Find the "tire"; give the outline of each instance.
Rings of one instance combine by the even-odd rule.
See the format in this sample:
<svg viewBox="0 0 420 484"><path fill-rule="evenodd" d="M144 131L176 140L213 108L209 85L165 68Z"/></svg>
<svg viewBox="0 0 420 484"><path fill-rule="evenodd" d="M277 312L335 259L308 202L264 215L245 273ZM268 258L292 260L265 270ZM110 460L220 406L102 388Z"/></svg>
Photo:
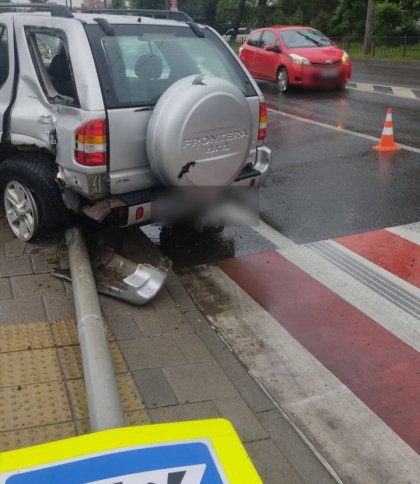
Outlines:
<svg viewBox="0 0 420 484"><path fill-rule="evenodd" d="M59 186L55 181L57 170L56 164L41 154L33 153L19 153L0 163L0 189L1 199L4 206L8 223L15 236L23 241L30 241L57 228L65 226L69 221L69 215L61 196Z"/></svg>
<svg viewBox="0 0 420 484"><path fill-rule="evenodd" d="M277 73L276 84L277 84L278 92L283 93L287 91L289 87L289 82L287 69L284 67L280 67Z"/></svg>

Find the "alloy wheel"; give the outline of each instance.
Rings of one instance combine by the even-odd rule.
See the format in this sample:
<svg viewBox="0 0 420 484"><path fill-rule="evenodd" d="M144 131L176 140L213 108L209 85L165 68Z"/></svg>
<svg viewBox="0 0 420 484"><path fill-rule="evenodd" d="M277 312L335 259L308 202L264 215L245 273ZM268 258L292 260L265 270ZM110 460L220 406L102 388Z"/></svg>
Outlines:
<svg viewBox="0 0 420 484"><path fill-rule="evenodd" d="M26 241L30 240L36 232L38 228L39 218L37 206L32 194L27 187L16 181L11 181L7 183L4 192L4 206L8 222L14 234L20 239Z"/></svg>
<svg viewBox="0 0 420 484"><path fill-rule="evenodd" d="M278 73L277 80L277 82L278 88L280 92L284 92L287 90L288 86L288 74L286 70L287 69L281 68Z"/></svg>

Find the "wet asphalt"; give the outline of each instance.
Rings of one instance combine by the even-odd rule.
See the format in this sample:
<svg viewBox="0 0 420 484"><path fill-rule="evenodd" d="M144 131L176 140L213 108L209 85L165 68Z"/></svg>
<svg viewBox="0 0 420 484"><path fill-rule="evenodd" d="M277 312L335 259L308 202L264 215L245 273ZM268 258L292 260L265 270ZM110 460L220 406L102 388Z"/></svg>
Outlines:
<svg viewBox="0 0 420 484"><path fill-rule="evenodd" d="M260 207L262 220L299 244L420 221L420 154L402 150L383 156L372 150L372 141L283 116L277 111L380 138L387 107L393 107L396 141L420 149L420 101L354 90L336 91L293 90L285 95L278 94L272 85L263 82L259 84L270 107L267 144L273 151L271 170L261 189ZM174 262L175 268L198 265L273 249L273 245L250 228L228 228L221 234L216 235L187 233L150 227L143 229ZM415 69L408 75L407 67L389 63L385 65L358 63L354 65L353 81L420 88L420 70ZM406 84L399 82L404 77Z"/></svg>

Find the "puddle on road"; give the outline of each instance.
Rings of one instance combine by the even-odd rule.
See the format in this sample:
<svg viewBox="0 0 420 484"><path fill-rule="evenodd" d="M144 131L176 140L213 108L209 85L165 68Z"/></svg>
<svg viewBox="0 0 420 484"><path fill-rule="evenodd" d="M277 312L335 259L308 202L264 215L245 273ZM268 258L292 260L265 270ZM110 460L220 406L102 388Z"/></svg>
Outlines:
<svg viewBox="0 0 420 484"><path fill-rule="evenodd" d="M199 233L193 230L165 228L154 226L146 226L141 229L153 243L157 245L163 254L170 258L173 262L175 270L202 264L214 263L232 258L275 249L274 245L258 234L250 227L226 227L222 232L217 234L205 233Z"/></svg>
<svg viewBox="0 0 420 484"><path fill-rule="evenodd" d="M173 262L175 270L180 268L215 262L235 257L237 251L236 248L238 240L234 235L231 228L227 229L220 234L200 233L190 229L170 228L164 228L156 226L146 226L141 229L153 243L157 245L163 254L170 258Z"/></svg>

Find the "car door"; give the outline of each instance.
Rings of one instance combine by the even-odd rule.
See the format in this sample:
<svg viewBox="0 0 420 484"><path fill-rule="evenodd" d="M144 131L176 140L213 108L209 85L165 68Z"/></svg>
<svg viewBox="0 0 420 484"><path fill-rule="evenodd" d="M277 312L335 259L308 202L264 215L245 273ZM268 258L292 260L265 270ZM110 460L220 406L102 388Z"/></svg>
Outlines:
<svg viewBox="0 0 420 484"><path fill-rule="evenodd" d="M0 18L0 136L3 140L7 135L6 131L8 124L9 108L11 104L13 96L14 72L14 50L13 45L14 41L13 20L13 16L2 15Z"/></svg>
<svg viewBox="0 0 420 484"><path fill-rule="evenodd" d="M254 31L249 37L242 49L240 53L240 57L243 62L253 76L257 76L257 73L255 63L255 58L256 54L259 50L260 43L262 31Z"/></svg>
<svg viewBox="0 0 420 484"><path fill-rule="evenodd" d="M264 30L262 36L260 44L260 48L258 54L256 58L256 62L259 75L262 79L272 80L276 78L276 74L278 62L278 52L266 50L267 46L272 46L279 47L278 41L273 31L269 30Z"/></svg>

